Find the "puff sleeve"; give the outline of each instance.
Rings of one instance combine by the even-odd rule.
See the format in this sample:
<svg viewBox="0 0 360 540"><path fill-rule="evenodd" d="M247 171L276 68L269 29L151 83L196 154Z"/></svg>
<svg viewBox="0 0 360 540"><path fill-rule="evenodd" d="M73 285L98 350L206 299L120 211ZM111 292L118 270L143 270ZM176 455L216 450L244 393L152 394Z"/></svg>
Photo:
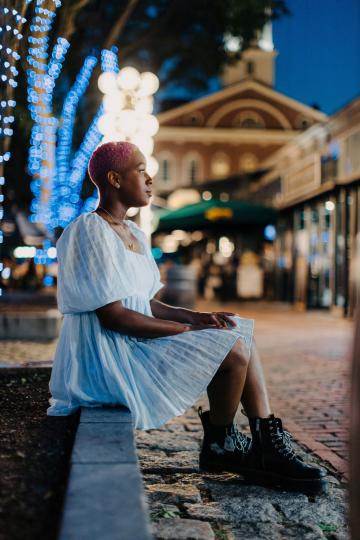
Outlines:
<svg viewBox="0 0 360 540"><path fill-rule="evenodd" d="M56 244L57 250L58 268L57 298L59 311L64 314L69 313L78 313L91 311L110 303L136 294L135 286L131 278L131 272L127 266L124 249L115 234L103 220L94 214L88 213L80 216L65 229Z"/></svg>

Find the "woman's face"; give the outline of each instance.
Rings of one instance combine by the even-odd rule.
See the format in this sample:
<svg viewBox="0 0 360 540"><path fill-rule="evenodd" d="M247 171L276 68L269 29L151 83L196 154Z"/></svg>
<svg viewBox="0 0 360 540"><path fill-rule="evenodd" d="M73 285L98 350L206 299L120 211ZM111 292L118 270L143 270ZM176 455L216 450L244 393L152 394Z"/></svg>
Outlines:
<svg viewBox="0 0 360 540"><path fill-rule="evenodd" d="M149 204L152 193L152 186L153 182L151 177L146 173L146 160L143 154L137 148L133 153L125 170L121 174L119 178L120 188L117 190L119 199L129 207L141 207Z"/></svg>

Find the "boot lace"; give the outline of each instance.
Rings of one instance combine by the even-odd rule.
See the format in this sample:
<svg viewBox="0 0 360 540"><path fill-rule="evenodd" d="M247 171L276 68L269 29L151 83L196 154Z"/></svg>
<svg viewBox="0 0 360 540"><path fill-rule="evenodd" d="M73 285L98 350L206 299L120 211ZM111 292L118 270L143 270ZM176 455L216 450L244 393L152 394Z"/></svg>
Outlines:
<svg viewBox="0 0 360 540"><path fill-rule="evenodd" d="M251 438L242 433L238 428L236 424L233 424L230 429L230 435L233 439L236 448L242 452L246 454L249 450L251 445Z"/></svg>
<svg viewBox="0 0 360 540"><path fill-rule="evenodd" d="M280 431L275 427L271 426L270 429L271 434L271 438L274 443L274 447L279 451L279 453L285 456L290 460L296 459L296 455L295 451L292 446L292 437L290 433L286 430Z"/></svg>

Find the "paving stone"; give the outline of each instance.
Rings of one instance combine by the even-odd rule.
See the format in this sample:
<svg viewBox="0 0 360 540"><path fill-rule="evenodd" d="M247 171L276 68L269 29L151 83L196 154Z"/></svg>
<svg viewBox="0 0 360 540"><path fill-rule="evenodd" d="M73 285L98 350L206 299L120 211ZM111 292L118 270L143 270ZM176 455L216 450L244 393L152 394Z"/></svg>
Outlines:
<svg viewBox="0 0 360 540"><path fill-rule="evenodd" d="M143 474L144 482L147 485L164 483L165 481L161 475L152 474L145 473L147 474Z"/></svg>
<svg viewBox="0 0 360 540"><path fill-rule="evenodd" d="M152 433L145 432L137 437L137 448L145 448L157 450L172 451L184 451L195 450L199 451L199 443L193 435L184 433L172 433L162 432L161 435Z"/></svg>
<svg viewBox="0 0 360 540"><path fill-rule="evenodd" d="M161 471L170 473L170 472L174 473L177 471L182 471L187 472L191 471L198 472L198 453L190 452L175 452L168 456L163 451L155 450L139 449L137 453L139 458L141 467L143 471Z"/></svg>
<svg viewBox="0 0 360 540"><path fill-rule="evenodd" d="M325 537L322 531L319 527L310 524L304 525L300 524L294 525L289 524L281 528L281 540L315 540L320 540L325 538Z"/></svg>
<svg viewBox="0 0 360 540"><path fill-rule="evenodd" d="M187 503L201 503L201 499L199 490L192 486L187 485L169 484L166 485L162 484L155 484L147 486L147 495L150 500L162 502L170 504Z"/></svg>
<svg viewBox="0 0 360 540"><path fill-rule="evenodd" d="M155 523L153 523L153 531L157 540L215 540L215 535L209 523L201 521L188 519L173 518L175 519L162 519Z"/></svg>
<svg viewBox="0 0 360 540"><path fill-rule="evenodd" d="M328 523L336 525L342 528L346 526L347 520L346 516L347 510L344 502L338 499L334 500L327 498L325 502L311 503L300 505L296 503L294 505L290 499L287 503L282 502L279 506L286 519L296 523L311 524Z"/></svg>
<svg viewBox="0 0 360 540"><path fill-rule="evenodd" d="M289 498L289 492L283 491L278 491L260 486L248 485L239 480L240 481L235 481L232 479L226 482L219 481L215 482L210 479L205 479L204 484L211 494L214 500L218 501L227 500L233 498L241 498L245 500L260 500L274 504L286 504L290 498L292 502L299 505L308 504L308 498L305 494L297 493L292 493Z"/></svg>
<svg viewBox="0 0 360 540"><path fill-rule="evenodd" d="M281 527L273 523L243 523L237 527L232 529L230 538L233 540L284 540L285 536L281 536Z"/></svg>
<svg viewBox="0 0 360 540"><path fill-rule="evenodd" d="M207 503L202 505L196 504L185 504L184 506L189 516L198 519L214 520L226 523L239 523L246 522L250 523L267 522L276 522L279 518L276 510L271 504L259 499L244 500L243 498L234 498L218 502Z"/></svg>

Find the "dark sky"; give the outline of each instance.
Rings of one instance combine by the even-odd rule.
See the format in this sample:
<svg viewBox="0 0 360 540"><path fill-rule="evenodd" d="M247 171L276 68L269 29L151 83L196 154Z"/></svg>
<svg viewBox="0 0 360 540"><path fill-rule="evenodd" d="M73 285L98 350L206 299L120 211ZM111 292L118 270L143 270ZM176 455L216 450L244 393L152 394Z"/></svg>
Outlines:
<svg viewBox="0 0 360 540"><path fill-rule="evenodd" d="M288 0L287 4L293 14L273 23L273 35L275 47L279 53L276 62L275 88L287 95L310 105L316 102L324 113L331 114L360 94L360 0Z"/></svg>

